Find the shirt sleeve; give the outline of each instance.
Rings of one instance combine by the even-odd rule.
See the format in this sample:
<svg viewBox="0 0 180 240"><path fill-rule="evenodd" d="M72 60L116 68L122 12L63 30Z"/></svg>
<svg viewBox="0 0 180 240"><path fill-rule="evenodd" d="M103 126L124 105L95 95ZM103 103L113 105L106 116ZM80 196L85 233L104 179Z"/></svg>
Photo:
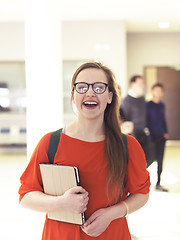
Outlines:
<svg viewBox="0 0 180 240"><path fill-rule="evenodd" d="M149 193L150 189L150 178L149 173L146 169L146 165L147 165L144 152L138 141L133 137L131 136L127 136L128 144L128 156L129 156L127 169L126 188L126 193L131 194L138 193L145 194Z"/></svg>
<svg viewBox="0 0 180 240"><path fill-rule="evenodd" d="M39 191L43 192L42 180L40 170L39 164L42 163L48 163L49 161L47 152L48 152L49 141L50 139L51 133L49 133L42 137L42 138L39 142L34 151L31 158L29 163L27 167L23 173L20 179L21 185L19 189L19 201L21 201L21 200L26 193L34 191Z"/></svg>

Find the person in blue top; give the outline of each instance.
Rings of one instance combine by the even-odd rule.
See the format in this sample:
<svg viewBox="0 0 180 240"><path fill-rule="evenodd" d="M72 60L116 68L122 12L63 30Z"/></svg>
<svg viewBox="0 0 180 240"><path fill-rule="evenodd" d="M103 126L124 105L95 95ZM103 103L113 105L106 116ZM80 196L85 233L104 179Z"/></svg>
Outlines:
<svg viewBox="0 0 180 240"><path fill-rule="evenodd" d="M147 167L151 165L154 161L157 161L158 166L157 175L157 180L156 189L162 191L168 191L168 190L161 186L160 182L161 180L161 175L163 167L163 160L165 145L165 143L168 138L168 133L166 121L165 116L165 106L163 102L161 101L164 94L164 87L162 84L158 83L152 86L152 97L153 95L152 101L150 101L146 103L147 123L148 128L150 133L149 138L150 138L151 158L150 156L147 162Z"/></svg>

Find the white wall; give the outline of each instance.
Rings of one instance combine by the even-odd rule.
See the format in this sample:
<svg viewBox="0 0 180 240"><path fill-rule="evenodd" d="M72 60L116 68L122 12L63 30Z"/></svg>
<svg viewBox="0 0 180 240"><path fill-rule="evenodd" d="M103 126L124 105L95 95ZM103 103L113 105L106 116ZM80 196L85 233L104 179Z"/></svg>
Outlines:
<svg viewBox="0 0 180 240"><path fill-rule="evenodd" d="M24 61L25 56L24 51L24 24L21 22L15 22L13 23L9 22L5 23L1 22L0 25L0 61Z"/></svg>
<svg viewBox="0 0 180 240"><path fill-rule="evenodd" d="M118 81L123 83L123 89L126 89L125 79L129 79L133 74L143 74L143 67L149 65L156 65L160 66L164 65L169 66L180 66L180 33L127 33L127 78L126 75L126 43L125 26L123 22L119 21L100 21L82 22L78 21L70 22L67 21L62 23L62 53L63 59L79 60L88 59L102 60L111 67L114 71ZM24 24L20 22L13 23L0 23L0 61L24 61ZM96 44L103 44L106 43L110 46L110 51L95 51Z"/></svg>
<svg viewBox="0 0 180 240"><path fill-rule="evenodd" d="M62 56L64 60L95 60L100 61L109 66L114 72L118 82L120 83L124 93L127 87L126 84L126 32L125 25L123 21L64 21L62 24ZM0 61L21 61L25 59L24 38L24 24L19 22L13 22L15 23L8 22L10 23L0 23ZM104 49L97 50L98 46L99 47L106 48Z"/></svg>
<svg viewBox="0 0 180 240"><path fill-rule="evenodd" d="M62 38L63 59L68 60L66 59L75 60L73 59L81 60L86 59L99 61L110 67L113 71L124 92L126 88L126 32L125 25L123 21L67 21L62 24ZM104 45L105 49L97 49L103 47Z"/></svg>
<svg viewBox="0 0 180 240"><path fill-rule="evenodd" d="M178 33L128 33L127 36L127 73L128 79L135 74L139 74L143 75L144 66L171 66L180 67L180 32Z"/></svg>

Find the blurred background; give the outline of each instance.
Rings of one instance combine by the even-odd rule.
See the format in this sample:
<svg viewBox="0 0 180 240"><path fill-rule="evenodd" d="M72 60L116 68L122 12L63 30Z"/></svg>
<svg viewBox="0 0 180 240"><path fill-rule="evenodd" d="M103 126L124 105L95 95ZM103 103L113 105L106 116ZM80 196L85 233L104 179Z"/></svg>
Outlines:
<svg viewBox="0 0 180 240"><path fill-rule="evenodd" d="M44 215L23 209L18 203L18 189L20 184L19 179L27 164L34 148L39 140L46 132L55 130L69 123L74 117L70 101L71 81L72 75L79 65L87 61L100 61L112 69L122 90L122 97L126 96L130 77L135 74L143 75L146 85L146 99L151 100L151 86L158 82L164 84L165 92L163 100L166 106L166 116L169 132L169 139L166 144L162 182L169 190L169 193L157 192L154 187L156 179L156 162L149 167L152 182L150 200L145 207L128 218L130 229L135 239L180 239L180 178L179 174L180 168L180 72L180 0L153 0L149 1L143 0L110 0L58 0L31 0L0 0L0 6L0 183L1 189L0 210L1 214L0 225L0 239L4 240L15 239L41 239Z"/></svg>

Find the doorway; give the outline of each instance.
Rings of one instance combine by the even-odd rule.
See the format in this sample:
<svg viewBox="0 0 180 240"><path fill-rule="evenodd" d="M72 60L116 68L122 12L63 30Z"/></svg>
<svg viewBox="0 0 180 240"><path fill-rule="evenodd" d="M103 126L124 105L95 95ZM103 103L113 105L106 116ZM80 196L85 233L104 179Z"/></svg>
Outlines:
<svg viewBox="0 0 180 240"><path fill-rule="evenodd" d="M165 89L163 100L164 103L166 108L166 118L168 127L169 139L170 140L180 140L180 71L170 67L154 67L148 66L144 68L145 72L145 78L147 91L147 95L146 96L147 100L150 100L151 96L151 89L152 85L156 83L160 83L164 85L164 91Z"/></svg>

